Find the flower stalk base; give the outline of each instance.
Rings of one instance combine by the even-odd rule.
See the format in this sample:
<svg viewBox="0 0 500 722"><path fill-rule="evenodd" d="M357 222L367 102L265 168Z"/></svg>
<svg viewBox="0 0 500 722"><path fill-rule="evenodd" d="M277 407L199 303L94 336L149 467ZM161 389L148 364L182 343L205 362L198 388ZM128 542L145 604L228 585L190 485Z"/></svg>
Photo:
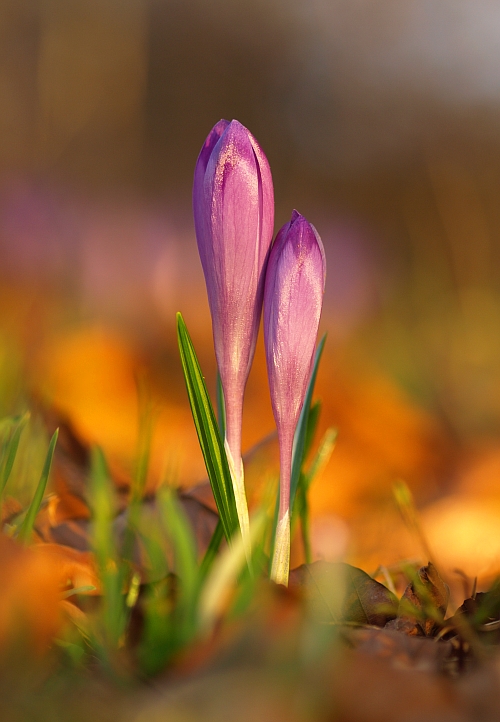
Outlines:
<svg viewBox="0 0 500 722"><path fill-rule="evenodd" d="M287 510L283 517L279 521L277 526L271 572L271 578L275 583L288 586L289 571L290 563L290 522L289 511Z"/></svg>
<svg viewBox="0 0 500 722"><path fill-rule="evenodd" d="M226 439L224 443L232 481L235 497L236 508L239 521L245 554L248 562L250 565L251 555L250 530L249 521L249 515L247 502L244 483L244 472L243 463L240 457L239 462L239 469L237 473L236 469L236 465Z"/></svg>

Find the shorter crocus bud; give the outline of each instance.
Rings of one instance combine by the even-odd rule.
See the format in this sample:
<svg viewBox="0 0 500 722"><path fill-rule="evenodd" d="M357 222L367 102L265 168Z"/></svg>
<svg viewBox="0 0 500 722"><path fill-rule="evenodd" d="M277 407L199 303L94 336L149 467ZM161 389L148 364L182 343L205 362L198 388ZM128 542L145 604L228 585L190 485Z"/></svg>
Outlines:
<svg viewBox="0 0 500 722"><path fill-rule="evenodd" d="M241 455L242 412L244 391L254 354L262 308L266 264L272 239L274 219L274 199L271 173L267 159L253 135L238 121L221 120L213 127L202 148L195 169L193 192L193 202L196 236L205 278L212 320L215 351L224 395L226 426L225 446L231 472L241 530L249 552L249 525Z"/></svg>
<svg viewBox="0 0 500 722"><path fill-rule="evenodd" d="M325 283L326 265L323 244L315 228L301 215L294 210L291 220L279 232L271 251L267 270L264 297L264 339L272 406L278 433L280 452L280 490L279 511L271 573L271 578L278 583L288 585L290 547L290 488L294 434L303 404L312 369Z"/></svg>

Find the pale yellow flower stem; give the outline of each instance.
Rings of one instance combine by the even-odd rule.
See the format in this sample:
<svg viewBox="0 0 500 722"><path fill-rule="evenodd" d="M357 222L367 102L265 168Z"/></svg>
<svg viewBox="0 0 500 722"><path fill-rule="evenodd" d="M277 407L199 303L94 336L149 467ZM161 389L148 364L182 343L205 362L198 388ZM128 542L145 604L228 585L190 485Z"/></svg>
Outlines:
<svg viewBox="0 0 500 722"><path fill-rule="evenodd" d="M236 465L230 450L227 440L225 440L225 449L227 457L232 480L235 497L236 506L246 558L250 565L251 555L250 530L249 523L249 515L246 495L244 483L244 470L241 458L239 460L239 468L237 473L236 469Z"/></svg>
<svg viewBox="0 0 500 722"><path fill-rule="evenodd" d="M290 563L290 522L289 511L287 510L284 515L279 521L277 526L275 540L273 557L270 577L275 583L288 586L289 571Z"/></svg>

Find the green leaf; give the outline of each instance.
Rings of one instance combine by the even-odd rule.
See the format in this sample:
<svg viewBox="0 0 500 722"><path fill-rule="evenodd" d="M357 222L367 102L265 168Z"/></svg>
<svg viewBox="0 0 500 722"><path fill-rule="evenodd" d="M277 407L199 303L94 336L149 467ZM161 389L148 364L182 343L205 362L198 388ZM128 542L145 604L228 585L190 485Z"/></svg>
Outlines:
<svg viewBox="0 0 500 722"><path fill-rule="evenodd" d="M200 566L199 573L200 580L203 580L206 576L216 556L222 540L224 533L221 521L219 520L213 534Z"/></svg>
<svg viewBox="0 0 500 722"><path fill-rule="evenodd" d="M292 466L290 496L290 511L293 512L293 507L303 461L306 444L307 431L310 415L312 398L319 364L326 340L325 334L318 345L315 356L312 373L295 433Z"/></svg>
<svg viewBox="0 0 500 722"><path fill-rule="evenodd" d="M196 543L192 528L174 492L168 488L163 488L158 492L157 499L163 531L168 541L169 559L174 559L169 574L157 583L149 584L143 606L144 616L144 627L138 655L142 667L146 674L151 674L163 667L171 655L183 648L193 637L198 629L197 612L197 604L199 593L199 576Z"/></svg>
<svg viewBox="0 0 500 722"><path fill-rule="evenodd" d="M38 485L19 532L18 538L22 543L27 544L30 542L35 520L41 505L45 491L49 476L54 453L59 431L57 428L51 439L41 476Z"/></svg>
<svg viewBox="0 0 500 722"><path fill-rule="evenodd" d="M137 381L137 390L139 410L136 461L134 477L132 483L131 495L133 500L140 501L143 497L146 486L149 468L154 425L153 404L150 390L144 378L140 377Z"/></svg>
<svg viewBox="0 0 500 722"><path fill-rule="evenodd" d="M312 444L317 428L322 407L322 402L318 399L312 403L310 408L307 426L303 455L303 459L307 458L312 446Z"/></svg>
<svg viewBox="0 0 500 722"><path fill-rule="evenodd" d="M292 520L292 530L296 518L300 517L303 544L306 563L312 562L312 555L310 539L310 529L309 510L308 493L310 485L315 477L328 462L335 446L338 433L337 429L330 428L325 433L307 473L301 472L297 489L296 504Z"/></svg>
<svg viewBox="0 0 500 722"><path fill-rule="evenodd" d="M243 537L239 536L232 545L225 548L217 558L203 584L200 594L198 608L200 626L207 631L213 626L217 619L221 617L235 587L237 580L247 567L248 561ZM267 521L267 513L262 510L253 517L250 526L250 544L252 549L259 546L258 541L263 538ZM248 568L248 576L253 579L252 574Z"/></svg>
<svg viewBox="0 0 500 722"><path fill-rule="evenodd" d="M296 503L292 525L297 515L301 518L300 519L305 561L308 564L312 562L312 550L310 536L310 528L309 505L305 482L304 481L304 475L301 474L297 490Z"/></svg>
<svg viewBox="0 0 500 722"><path fill-rule="evenodd" d="M10 476L17 453L20 440L21 434L27 423L30 416L29 412L26 412L18 422L16 427L11 437L4 442L2 453L2 462L5 460L0 476L0 507L5 488Z"/></svg>
<svg viewBox="0 0 500 722"><path fill-rule="evenodd" d="M163 526L172 546L174 557L174 566L173 571L178 577L180 581L180 591L178 603L181 607L184 617L183 622L189 624L190 613L194 613L196 595L198 588L197 582L198 570L196 541L194 537L192 528L181 506L170 489L164 488L159 491L157 498L162 514Z"/></svg>
<svg viewBox="0 0 500 722"><path fill-rule="evenodd" d="M225 414L225 410L224 395L219 371L217 371L216 391L217 405L217 415L220 434L221 438L224 438L225 434L226 421Z"/></svg>
<svg viewBox="0 0 500 722"><path fill-rule="evenodd" d="M368 624L384 628L386 622L396 617L398 600L386 587L372 578L361 569L345 563L333 563L318 561L311 564L303 565L291 571L289 585L291 589L303 590L312 614L320 621L326 623L352 623L362 625Z"/></svg>
<svg viewBox="0 0 500 722"><path fill-rule="evenodd" d="M182 365L191 409L199 441L204 458L207 471L226 539L229 541L235 530L239 527L234 494L230 473L224 446L196 354L192 342L181 314L177 313L177 321L178 341Z"/></svg>
<svg viewBox="0 0 500 722"><path fill-rule="evenodd" d="M69 598L71 596L79 594L85 594L96 590L96 587L92 585L86 585L75 588L73 588L63 593L62 596L63 599Z"/></svg>
<svg viewBox="0 0 500 722"><path fill-rule="evenodd" d="M338 435L338 430L335 428L329 428L325 433L318 447L318 449L312 461L309 469L307 473L303 474L305 492L307 492L314 478L328 462L335 447Z"/></svg>
<svg viewBox="0 0 500 722"><path fill-rule="evenodd" d="M91 536L91 547L95 556L102 585L102 604L99 611L98 622L98 630L99 636L95 641L103 660L107 659L108 650L117 648L124 633L127 621L127 613L123 591L126 568L119 558L114 537L113 522L115 515L115 491L102 450L95 446L91 451L90 488L90 504L92 513Z"/></svg>

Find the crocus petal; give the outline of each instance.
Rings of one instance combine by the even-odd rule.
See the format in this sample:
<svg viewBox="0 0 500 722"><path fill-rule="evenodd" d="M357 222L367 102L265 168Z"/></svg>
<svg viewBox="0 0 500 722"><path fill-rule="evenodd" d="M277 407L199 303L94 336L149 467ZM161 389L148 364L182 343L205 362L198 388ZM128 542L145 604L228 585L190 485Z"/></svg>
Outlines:
<svg viewBox="0 0 500 722"><path fill-rule="evenodd" d="M288 579L290 532L290 485L293 438L311 374L325 283L326 263L322 242L314 227L302 216L294 211L290 222L283 227L278 234L270 255L266 277L264 301L264 332L267 366L273 412L277 426L280 448L280 502L277 531L271 575L275 581L286 584Z"/></svg>
<svg viewBox="0 0 500 722"><path fill-rule="evenodd" d="M279 426L287 425L295 429L301 409L311 371L323 298L326 267L323 245L314 227L295 211L291 222L285 226L278 235L270 256L266 284L264 308L264 319L265 341L271 397L276 421Z"/></svg>
<svg viewBox="0 0 500 722"><path fill-rule="evenodd" d="M199 154L195 168L193 187L193 205L194 219L196 235L198 239L204 239L207 235L207 231L204 225L205 221L205 205L203 201L204 189L203 191L205 173L209 159L217 142L230 122L222 118L212 129L206 139ZM204 268L206 267L205 250L207 246L206 242L198 242L199 252L202 259L202 264Z"/></svg>
<svg viewBox="0 0 500 722"><path fill-rule="evenodd" d="M233 383L244 386L253 356L259 324L262 302L264 267L272 235L272 185L268 183L264 190L262 183L263 174L247 129L234 120L218 142L209 160L205 177L205 200L211 239L205 272L212 315L215 345L221 376L231 377ZM270 172L266 162L264 170L270 179Z"/></svg>

